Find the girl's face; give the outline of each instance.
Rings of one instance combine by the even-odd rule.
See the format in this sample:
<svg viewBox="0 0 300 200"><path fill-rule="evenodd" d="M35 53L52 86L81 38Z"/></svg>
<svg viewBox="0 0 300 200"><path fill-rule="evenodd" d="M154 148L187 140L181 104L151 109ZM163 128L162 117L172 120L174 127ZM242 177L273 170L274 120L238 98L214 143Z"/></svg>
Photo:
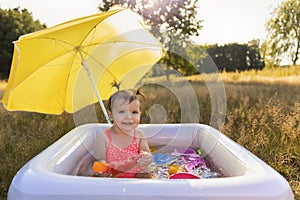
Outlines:
<svg viewBox="0 0 300 200"><path fill-rule="evenodd" d="M112 107L111 116L113 119L114 125L115 125L124 132L129 133L134 129L137 127L140 122L140 117L141 113L140 108L140 104L139 100L134 100L130 103L121 98L117 99L114 100Z"/></svg>

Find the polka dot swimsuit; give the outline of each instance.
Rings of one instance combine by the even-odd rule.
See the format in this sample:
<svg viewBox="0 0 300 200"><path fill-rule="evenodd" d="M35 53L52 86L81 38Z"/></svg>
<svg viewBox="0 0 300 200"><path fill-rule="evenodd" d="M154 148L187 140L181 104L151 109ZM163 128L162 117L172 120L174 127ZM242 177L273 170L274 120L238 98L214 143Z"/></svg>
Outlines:
<svg viewBox="0 0 300 200"><path fill-rule="evenodd" d="M133 156L139 154L139 146L137 142L136 135L136 131L134 131L134 137L132 142L128 147L124 148L120 148L116 146L112 143L112 138L109 130L108 128L105 132L107 135L109 140L109 144L106 151L106 155L107 163L118 162L128 160ZM134 177L136 172L137 172L137 169L134 170L129 172L127 172L122 174L117 177L119 178L132 178Z"/></svg>

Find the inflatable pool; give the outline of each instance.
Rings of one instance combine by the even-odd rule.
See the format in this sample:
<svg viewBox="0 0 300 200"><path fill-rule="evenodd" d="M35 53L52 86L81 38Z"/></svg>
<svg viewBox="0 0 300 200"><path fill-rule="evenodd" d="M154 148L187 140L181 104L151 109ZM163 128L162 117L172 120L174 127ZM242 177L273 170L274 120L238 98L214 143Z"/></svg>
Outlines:
<svg viewBox="0 0 300 200"><path fill-rule="evenodd" d="M143 124L138 127L145 132L150 146L176 147L187 147L201 150L209 160L225 176L221 178L197 179L163 179L159 180L153 179L142 179L134 178L130 179L110 178L102 178L83 176L77 176L83 165L91 161L95 135L108 127L108 124L87 124L75 128L23 166L15 176L10 186L7 200L92 200L107 199L112 200L118 199L127 200L141 199L148 200L152 199L189 200L194 199L217 200L231 200L235 199L256 200L293 200L293 194L288 183L282 176L260 159L212 127L201 124Z"/></svg>

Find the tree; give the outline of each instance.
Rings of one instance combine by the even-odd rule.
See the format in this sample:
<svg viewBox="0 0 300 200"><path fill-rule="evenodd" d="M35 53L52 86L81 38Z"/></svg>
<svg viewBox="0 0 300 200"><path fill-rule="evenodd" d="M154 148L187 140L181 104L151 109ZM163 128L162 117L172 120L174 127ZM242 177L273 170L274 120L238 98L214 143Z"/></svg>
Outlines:
<svg viewBox="0 0 300 200"><path fill-rule="evenodd" d="M226 70L227 71L243 71L253 69L261 70L265 66L262 58L260 54L259 44L259 40L253 40L246 44L240 44L236 43L226 44L222 46L214 45L209 45L204 47L215 63L220 71Z"/></svg>
<svg viewBox="0 0 300 200"><path fill-rule="evenodd" d="M107 11L112 6L116 4L120 4L132 9L141 15L145 20L152 32L163 44L166 51L164 57L161 62L162 66L166 66L168 72L171 68L180 71L179 69L189 74L193 70L186 69L185 60L181 55L186 53L186 47L191 44L189 40L190 36L198 36L201 28L201 20L197 19L197 6L198 0L102 0L99 6L99 11Z"/></svg>
<svg viewBox="0 0 300 200"><path fill-rule="evenodd" d="M265 67L265 63L262 55L261 54L260 40L251 40L253 41L249 41L247 47L248 48L247 53L247 59L246 57L247 63L247 68L250 69L256 69L260 70L264 68Z"/></svg>
<svg viewBox="0 0 300 200"><path fill-rule="evenodd" d="M11 61L13 52L13 41L17 40L19 36L36 31L42 29L47 27L44 23L43 25L37 20L34 21L32 15L25 9L21 10L21 12L19 8L4 10L0 8L0 65L0 78L7 78L9 74Z"/></svg>
<svg viewBox="0 0 300 200"><path fill-rule="evenodd" d="M299 58L300 44L300 0L286 0L280 4L277 8L275 8L269 20L266 25L266 27L268 34L267 38L264 44L264 48L266 52L266 56L268 57L267 61L271 62L271 64L276 65L280 64L282 57L287 56L290 58L293 65L297 65L296 64Z"/></svg>

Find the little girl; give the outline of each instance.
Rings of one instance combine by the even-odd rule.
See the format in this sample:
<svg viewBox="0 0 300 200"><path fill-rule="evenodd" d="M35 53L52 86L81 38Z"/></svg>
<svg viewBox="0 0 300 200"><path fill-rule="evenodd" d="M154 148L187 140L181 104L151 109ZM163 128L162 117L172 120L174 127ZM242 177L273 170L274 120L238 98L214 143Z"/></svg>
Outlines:
<svg viewBox="0 0 300 200"><path fill-rule="evenodd" d="M139 172L141 173L146 167L152 163L152 156L150 152L148 144L143 132L137 128L140 121L140 114L141 116L139 96L144 96L139 90L135 91L129 90L121 90L114 93L108 100L108 115L113 123L112 127L97 135L94 155L97 160L105 160L108 164L110 169L110 175L120 178L129 178L138 177Z"/></svg>

